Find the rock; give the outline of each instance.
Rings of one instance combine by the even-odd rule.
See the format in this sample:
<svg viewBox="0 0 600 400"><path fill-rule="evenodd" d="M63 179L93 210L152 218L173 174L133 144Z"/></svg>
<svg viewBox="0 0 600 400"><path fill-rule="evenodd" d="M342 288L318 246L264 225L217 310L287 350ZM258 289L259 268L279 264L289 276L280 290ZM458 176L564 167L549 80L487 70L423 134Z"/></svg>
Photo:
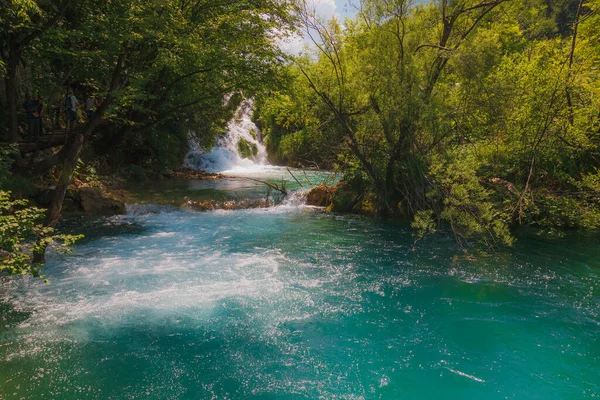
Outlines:
<svg viewBox="0 0 600 400"><path fill-rule="evenodd" d="M346 181L342 181L333 186L329 186L322 185L314 188L307 193L306 202L309 205L327 207L328 211L344 213L355 213L367 215L376 215L377 211L375 205L375 197L373 193L364 190Z"/></svg>
<svg viewBox="0 0 600 400"><path fill-rule="evenodd" d="M78 195L83 212L87 215L120 215L126 213L125 204L122 200L107 196L98 188L94 187L85 187L78 190Z"/></svg>
<svg viewBox="0 0 600 400"><path fill-rule="evenodd" d="M66 216L97 215L107 216L108 215L121 215L126 213L125 203L126 193L123 191L118 191L112 190L109 192L97 187L86 186L82 187L71 187L67 189L61 208L61 215ZM53 200L55 187L39 188L32 198L36 206L43 208L48 208Z"/></svg>
<svg viewBox="0 0 600 400"><path fill-rule="evenodd" d="M187 200L181 207L188 207L198 211L223 210L236 210L240 209L263 208L268 207L267 202L263 199L256 200L248 199L238 201L232 201L234 200L219 202L214 200L204 201L199 202L197 201Z"/></svg>
<svg viewBox="0 0 600 400"><path fill-rule="evenodd" d="M308 193L306 197L306 204L314 206L327 207L331 204L334 188L323 185L321 185L311 189Z"/></svg>
<svg viewBox="0 0 600 400"><path fill-rule="evenodd" d="M204 171L187 168L180 168L172 172L174 174L169 178L176 178L194 180L220 179L224 177L220 174L216 173L212 173ZM163 178L167 178L164 175Z"/></svg>
<svg viewBox="0 0 600 400"><path fill-rule="evenodd" d="M250 159L258 154L258 148L256 144L252 143L249 142L242 138L240 138L237 144L238 152L241 157L244 158Z"/></svg>
<svg viewBox="0 0 600 400"><path fill-rule="evenodd" d="M328 210L331 211L345 213L355 213L363 215L377 215L376 197L374 193L363 186L354 182L340 181L335 187L332 196L331 204L329 205Z"/></svg>
<svg viewBox="0 0 600 400"><path fill-rule="evenodd" d="M72 197L65 197L65 198L62 205L61 212L62 214L67 215L74 216L83 215L83 210L82 212L81 206L79 202L74 200Z"/></svg>
<svg viewBox="0 0 600 400"><path fill-rule="evenodd" d="M359 189L345 181L341 181L335 186L332 194L331 203L328 207L330 211L346 213L348 212L355 213L360 211L360 200L362 195Z"/></svg>

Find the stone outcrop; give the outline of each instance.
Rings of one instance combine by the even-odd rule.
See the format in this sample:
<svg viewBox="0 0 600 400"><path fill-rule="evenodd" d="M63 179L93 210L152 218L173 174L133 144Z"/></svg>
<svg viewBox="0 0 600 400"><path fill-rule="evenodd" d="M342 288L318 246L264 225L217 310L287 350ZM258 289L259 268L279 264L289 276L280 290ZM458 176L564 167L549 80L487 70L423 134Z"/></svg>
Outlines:
<svg viewBox="0 0 600 400"><path fill-rule="evenodd" d="M188 207L197 211L227 210L237 210L242 209L263 208L268 207L273 204L268 202L264 199L255 200L249 199L237 201L232 200L228 201L217 201L213 200L203 201L198 201L188 200L180 206L184 207Z"/></svg>
<svg viewBox="0 0 600 400"><path fill-rule="evenodd" d="M100 216L121 215L126 213L124 198L117 193L112 192L108 193L97 187L82 187L78 188L69 188L64 199L61 211L63 215L96 215ZM48 207L52 197L53 190L48 190L37 197L37 204L42 207Z"/></svg>
<svg viewBox="0 0 600 400"><path fill-rule="evenodd" d="M308 205L327 207L328 211L344 213L356 213L366 215L376 215L375 200L374 194L368 191L364 191L360 188L345 181L342 181L333 186L327 186L323 185L315 187L308 192L306 199Z"/></svg>
<svg viewBox="0 0 600 400"><path fill-rule="evenodd" d="M327 207L331 204L332 200L333 193L336 189L333 187L329 187L324 185L320 185L311 189L306 196L306 204L309 205L323 207Z"/></svg>
<svg viewBox="0 0 600 400"><path fill-rule="evenodd" d="M78 190L79 199L79 203L84 214L87 215L120 215L126 213L125 204L123 201L113 196L108 195L104 193L97 187L83 187Z"/></svg>

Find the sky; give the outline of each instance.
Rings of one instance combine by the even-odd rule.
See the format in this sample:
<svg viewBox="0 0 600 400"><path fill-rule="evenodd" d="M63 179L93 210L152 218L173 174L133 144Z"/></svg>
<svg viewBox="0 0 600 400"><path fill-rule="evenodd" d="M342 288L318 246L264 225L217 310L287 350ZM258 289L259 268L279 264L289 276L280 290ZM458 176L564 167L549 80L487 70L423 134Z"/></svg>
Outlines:
<svg viewBox="0 0 600 400"><path fill-rule="evenodd" d="M334 11L340 16L342 21L347 17L351 18L355 15L356 11L356 7L352 7L350 4L358 5L358 0L349 1L345 0L336 0L332 2L334 5ZM332 0L326 0L331 1Z"/></svg>
<svg viewBox="0 0 600 400"><path fill-rule="evenodd" d="M349 5L347 0L312 0L320 14L325 17L330 17L334 15L342 21L343 21L346 16L352 16L354 13ZM356 0L354 3L358 3Z"/></svg>
<svg viewBox="0 0 600 400"><path fill-rule="evenodd" d="M350 4L350 2L358 5L358 0L306 0L313 4L318 14L319 15L326 20L336 17L339 21L343 22L345 18L354 16L355 10ZM310 44L309 38L303 37L296 37L281 43L280 46L286 53L297 55L303 48L305 44Z"/></svg>

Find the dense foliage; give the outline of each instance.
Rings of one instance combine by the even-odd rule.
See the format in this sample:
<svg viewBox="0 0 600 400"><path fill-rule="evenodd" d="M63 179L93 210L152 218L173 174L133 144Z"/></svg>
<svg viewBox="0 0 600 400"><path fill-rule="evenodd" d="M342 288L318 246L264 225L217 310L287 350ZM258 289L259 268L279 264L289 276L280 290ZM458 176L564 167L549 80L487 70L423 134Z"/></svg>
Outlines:
<svg viewBox="0 0 600 400"><path fill-rule="evenodd" d="M41 254L50 246L57 252L64 254L70 253L72 244L83 236L79 235L56 234L53 228L44 226L45 210L29 205L27 200L17 200L11 199L10 192L0 191L0 274L6 273L11 274L30 274L37 278L41 276L42 263L37 261L35 256Z"/></svg>
<svg viewBox="0 0 600 400"><path fill-rule="evenodd" d="M97 0L11 0L0 3L0 74L5 84L0 96L0 134L12 144L25 134L23 101L31 94L39 96L45 105L44 126L48 131L64 125L65 95L74 94L82 104L89 96L97 99L95 117L73 134L59 151L27 153L15 158L13 168L22 175L53 173L56 186L44 226L55 226L66 190L82 155L91 165L163 170L180 165L190 132L207 147L222 130L243 96L256 96L256 118L265 135L271 161L293 165L335 167L343 171L344 179L332 201L336 209L366 210L384 215L404 214L412 220L418 236L449 226L461 247L480 244L490 247L512 243L511 226L535 225L550 233L566 228L600 229L600 65L599 0L443 0L427 2L404 0L363 0L354 19L322 21L308 3L299 1L291 14L291 4L277 0L116 0L109 2ZM298 20L315 45L289 64L276 43ZM25 206L5 196L7 216ZM241 142L239 151L248 157L256 150ZM86 121L84 107L78 108L80 122Z"/></svg>
<svg viewBox="0 0 600 400"><path fill-rule="evenodd" d="M1 75L5 80L4 103L11 103L1 111L8 138L14 141L24 114L21 106L28 93L41 96L46 106L46 125L61 123L64 100L70 89L83 106L88 95L106 101L101 113L105 123L97 129L101 136L96 141L99 152L123 158L130 156L168 162L161 153L164 147L185 145L188 132L194 130L201 141L210 142L222 129L231 112L231 105L223 101L224 96L242 91L249 95L258 88L263 89L277 83L276 66L281 65L282 55L276 43L276 32L282 32L289 22L286 3L272 0L246 1L150 1L120 0L108 2L91 0L74 2L69 0L53 1L11 0L0 5L0 53L2 57ZM80 120L85 120L84 106L79 108ZM9 123L16 117L17 124Z"/></svg>
<svg viewBox="0 0 600 400"><path fill-rule="evenodd" d="M41 276L41 264L39 255L44 252L47 247L51 247L57 252L63 254L70 253L72 244L82 236L78 235L57 234L52 227L44 226L45 210L30 205L28 200L14 199L10 191L0 190L0 276L7 274L29 274L37 277ZM0 187L21 186L19 180L15 181L7 169L9 165L7 154L0 154Z"/></svg>
<svg viewBox="0 0 600 400"><path fill-rule="evenodd" d="M292 28L288 2L276 0L111 0L9 0L0 2L0 76L4 82L4 90L0 92L0 141L15 143L27 136L25 121L26 101L38 100L44 107L42 126L47 133L67 129L65 142L60 150L17 153L11 170L21 175L51 175L55 181L53 197L43 222L44 227L53 228L58 220L67 188L82 155L91 164L121 170L147 168L159 172L181 165L190 133L207 146L224 130L226 123L243 97L279 84L278 70L285 60L277 42ZM35 231L41 212L4 195L2 202L8 218L21 218L21 207L32 212L22 223ZM68 95L74 95L79 103L76 109L79 129L73 129L73 123L66 123ZM91 101L92 118L87 117L87 99ZM22 241L17 234L15 247Z"/></svg>
<svg viewBox="0 0 600 400"><path fill-rule="evenodd" d="M417 3L406 0L362 0L356 18L344 22L320 20L305 2L298 7L309 36L314 39L317 51L298 58L288 73L292 82L284 89L266 94L260 101L260 120L264 125L272 152L287 163L303 162L308 157L337 165L346 173L345 184L359 188L363 195L374 194L376 210L382 214L406 214L421 234L449 225L462 247L481 242L488 246L512 243L509 227L520 224L537 225L548 231L573 227L596 230L600 227L600 103L598 10L600 2L571 0L550 1L464 0ZM354 209L364 206L358 197Z"/></svg>

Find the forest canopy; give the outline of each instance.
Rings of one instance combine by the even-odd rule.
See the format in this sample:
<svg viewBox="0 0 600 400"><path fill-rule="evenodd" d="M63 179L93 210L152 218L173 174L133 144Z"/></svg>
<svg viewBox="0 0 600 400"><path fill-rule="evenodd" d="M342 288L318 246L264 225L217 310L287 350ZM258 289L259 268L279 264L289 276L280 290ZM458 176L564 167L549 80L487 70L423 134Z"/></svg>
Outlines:
<svg viewBox="0 0 600 400"><path fill-rule="evenodd" d="M222 132L243 96L250 97L257 91L277 87L285 57L277 43L294 28L289 3L278 0L25 0L9 0L0 2L0 76L4 84L0 96L0 138L3 152L0 157L7 170L1 177L2 203L8 223L13 223L18 213L28 212L33 215L26 239L38 244L33 253L42 254L48 240L42 238L58 221L67 189L84 152L89 162L121 171L133 166L161 171L179 166L187 150L190 133L198 141L207 146ZM5 191L12 190L12 197L25 196L30 183L40 177L52 180L52 198L46 213L10 199ZM40 130L53 137L57 131L65 137L64 142L53 143L53 150L42 148L38 141ZM0 256L1 260L15 249L8 227ZM18 142L35 142L34 151L29 151ZM34 270L30 265L23 265L22 272ZM23 247L24 252L32 252L32 245Z"/></svg>
<svg viewBox="0 0 600 400"><path fill-rule="evenodd" d="M565 228L599 229L600 223L600 154L599 59L600 53L598 1L447 0L424 2L404 0L363 0L355 18L344 21L320 19L307 2L299 4L299 14L314 45L288 67L289 83L285 89L269 92L260 99L258 113L267 137L273 161L301 164L313 162L342 169L345 179L338 191L338 208L392 215L402 214L411 219L419 235L449 226L462 248L478 243L490 247L512 243L510 228L519 225L534 225L550 233Z"/></svg>

